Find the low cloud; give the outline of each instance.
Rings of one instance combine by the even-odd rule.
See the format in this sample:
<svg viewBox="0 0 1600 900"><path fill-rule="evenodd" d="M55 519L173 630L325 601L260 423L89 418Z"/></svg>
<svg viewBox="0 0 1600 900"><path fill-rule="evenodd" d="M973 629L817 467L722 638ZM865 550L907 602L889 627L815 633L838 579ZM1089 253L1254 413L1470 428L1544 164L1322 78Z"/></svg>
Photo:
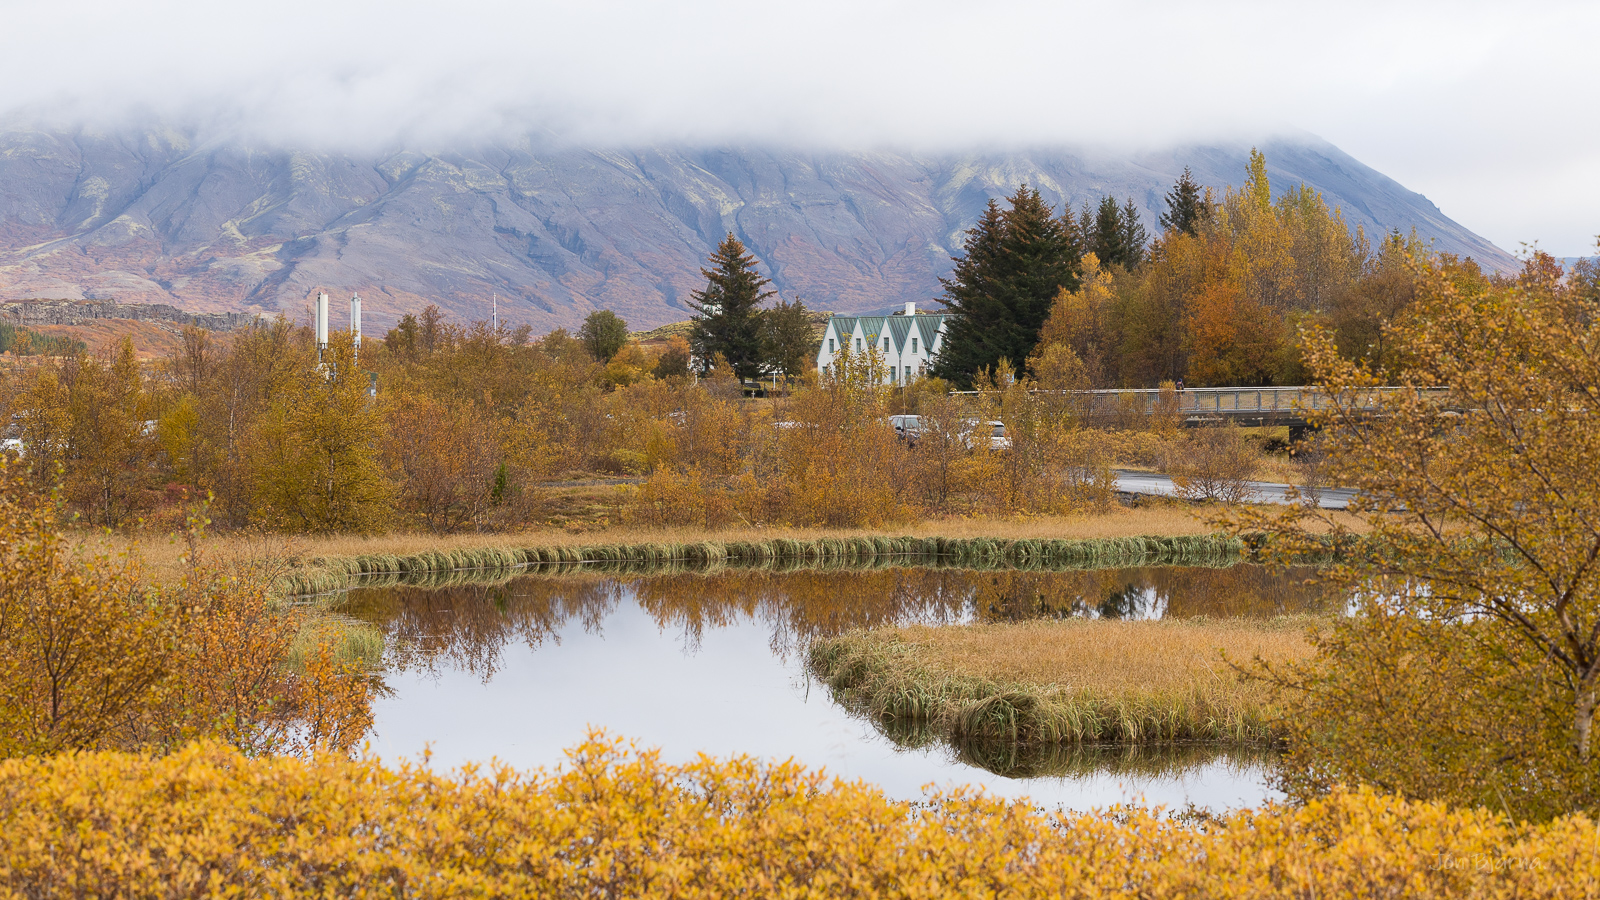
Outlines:
<svg viewBox="0 0 1600 900"><path fill-rule="evenodd" d="M110 128L156 118L255 141L348 149L427 147L528 135L591 144L751 141L817 146L928 148L1060 143L1118 148L1312 131L1431 198L1449 214L1505 246L1536 239L1558 253L1583 253L1600 227L1600 174L1595 153L1600 125L1588 112L1599 84L1586 46L1600 23L1595 4L1547 4L1534 14L1503 4L1354 3L1297 7L1282 3L822 2L804 3L663 2L330 4L289 0L266 7L170 0L150 3L7 4L0 42L0 107L18 121Z"/></svg>

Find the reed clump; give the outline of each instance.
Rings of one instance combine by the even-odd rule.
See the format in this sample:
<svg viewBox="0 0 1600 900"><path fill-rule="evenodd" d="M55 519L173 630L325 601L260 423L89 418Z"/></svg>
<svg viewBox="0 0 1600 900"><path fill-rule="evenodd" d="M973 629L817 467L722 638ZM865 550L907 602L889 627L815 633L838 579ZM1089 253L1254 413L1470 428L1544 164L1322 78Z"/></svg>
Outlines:
<svg viewBox="0 0 1600 900"><path fill-rule="evenodd" d="M321 654L330 654L333 663L353 672L359 671L370 672L380 670L384 664L385 640L381 631L372 625L349 616L329 611L322 611L306 619L290 644L283 664L291 671L300 673Z"/></svg>
<svg viewBox="0 0 1600 900"><path fill-rule="evenodd" d="M719 529L685 526L650 528L616 526L584 531L543 528L520 531L443 534L400 532L370 535L344 534L293 536L254 532L206 532L203 549L209 558L257 569L306 569L319 560L365 556L411 557L430 551L499 549L518 550L533 547L583 547L599 544L684 544L706 542L770 541L780 539L809 541L890 535L923 538L1021 540L1080 540L1150 536L1207 535L1216 530L1187 505L1154 504L1131 508L1117 506L1100 514L1070 516L1032 516L1007 519L954 517L909 524L891 529L862 529L743 525ZM187 568L185 543L175 537L164 541L149 534L77 532L75 543L114 553L138 549L152 582L180 581Z"/></svg>
<svg viewBox="0 0 1600 900"><path fill-rule="evenodd" d="M882 535L725 541L618 543L583 546L562 545L522 548L497 547L427 550L407 555L380 553L309 560L307 565L286 570L276 588L283 597L336 592L360 585L397 584L444 586L466 579L502 578L519 571L555 569L581 564L598 566L612 572L667 573L678 571L713 571L728 566L783 569L829 567L866 568L889 563L1036 570L1088 569L1155 565L1228 566L1239 561L1246 544L1232 537L1205 535L1114 537L1079 540L915 537Z"/></svg>
<svg viewBox="0 0 1600 900"><path fill-rule="evenodd" d="M1312 652L1306 634L1311 620L1296 617L1277 619L1118 621L1074 619L953 627L912 626L852 632L812 644L809 663L843 703L889 726L885 731L913 733L965 743L1040 745L1103 742L1208 742L1238 744L1270 742L1275 736L1273 699L1264 683L1241 680L1227 660L1263 659L1278 662L1303 659Z"/></svg>

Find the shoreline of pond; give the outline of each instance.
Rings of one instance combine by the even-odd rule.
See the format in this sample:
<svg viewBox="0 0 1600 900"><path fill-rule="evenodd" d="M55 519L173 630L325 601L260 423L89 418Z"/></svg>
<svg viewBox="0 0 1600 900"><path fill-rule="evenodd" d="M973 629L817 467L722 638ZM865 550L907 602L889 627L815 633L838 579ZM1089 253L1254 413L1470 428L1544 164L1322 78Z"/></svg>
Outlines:
<svg viewBox="0 0 1600 900"><path fill-rule="evenodd" d="M912 626L854 630L813 641L806 650L806 664L838 703L870 721L885 736L906 748L944 742L963 758L998 772L988 760L1003 759L1008 769L1024 760L1070 753L1074 747L1133 748L1193 747L1214 751L1243 750L1272 751L1280 742L1269 690L1222 661L1226 658L1295 662L1311 655L1306 633L1321 617L1301 614L1263 619L1098 620L1069 618L965 625L957 629Z"/></svg>
<svg viewBox="0 0 1600 900"><path fill-rule="evenodd" d="M767 569L782 571L813 569L868 569L887 566L952 567L979 570L1059 571L1164 566L1223 568L1253 560L1254 536L1237 537L1216 534L1073 539L1023 539L869 536L747 541L654 542L445 549L408 554L379 553L313 558L278 577L273 592L285 598L308 599L362 587L402 585L433 587L472 582L492 583L525 574L586 570L620 574L668 574L682 572L714 572L730 568ZM1304 563L1326 562L1339 554L1339 548L1331 548Z"/></svg>

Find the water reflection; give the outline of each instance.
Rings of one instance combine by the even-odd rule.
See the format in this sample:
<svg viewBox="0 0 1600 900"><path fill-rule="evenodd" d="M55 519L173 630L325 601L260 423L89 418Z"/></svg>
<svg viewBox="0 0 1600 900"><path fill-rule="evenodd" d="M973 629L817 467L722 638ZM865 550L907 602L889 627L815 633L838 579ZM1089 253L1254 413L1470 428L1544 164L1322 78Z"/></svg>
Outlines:
<svg viewBox="0 0 1600 900"><path fill-rule="evenodd" d="M1120 619L1148 619L1210 617L1270 618L1278 616L1328 613L1342 608L1342 592L1316 581L1314 567L1296 567L1286 570L1243 564L1224 568L1158 567L1051 573L1024 572L967 574L990 582L975 589L973 599L983 621L1017 621L1040 618L1090 617Z"/></svg>
<svg viewBox="0 0 1600 900"><path fill-rule="evenodd" d="M850 777L864 777L898 796L915 797L922 784L980 784L998 793L1078 807L1144 794L1157 802L1234 806L1266 799L1265 756L1258 752L1195 747L960 747L888 732L832 704L826 690L814 690L800 659L808 641L854 628L1074 616L1113 617L1275 616L1336 611L1343 601L1329 588L1306 581L1312 573L1240 565L1225 569L1163 568L1057 572L985 571L920 568L779 572L754 570L648 576L589 573L524 576L495 584L353 590L342 610L377 626L387 638L390 695L377 705L376 748L382 753L414 756L430 745L440 765L499 758L520 766L554 765L590 724L635 737L685 761L698 752L788 757Z"/></svg>
<svg viewBox="0 0 1600 900"><path fill-rule="evenodd" d="M1013 742L948 740L933 730L926 721L903 719L884 720L872 719L873 726L899 748L941 752L953 761L1010 779L1075 778L1091 775L1136 777L1182 777L1219 766L1236 776L1265 769L1276 762L1280 754L1276 748L1250 745L1220 745L1199 743L1153 744L1108 743L1104 744L1021 744Z"/></svg>
<svg viewBox="0 0 1600 900"><path fill-rule="evenodd" d="M1314 582L1312 569L1278 570L1243 564L1224 569L1173 567L1058 572L980 571L907 567L861 571L725 571L642 576L593 574L525 575L502 583L429 588L398 586L352 590L343 609L383 630L393 667L399 670L457 668L489 678L499 669L506 646L517 643L533 649L558 637L571 623L593 633L626 594L632 596L664 632L674 632L687 651L697 647L708 629L724 628L737 621L759 621L770 631L769 647L785 659L812 638L889 625L1016 621L1040 618L1091 617L1117 618L1260 617L1323 613L1339 609L1342 599L1332 588Z"/></svg>

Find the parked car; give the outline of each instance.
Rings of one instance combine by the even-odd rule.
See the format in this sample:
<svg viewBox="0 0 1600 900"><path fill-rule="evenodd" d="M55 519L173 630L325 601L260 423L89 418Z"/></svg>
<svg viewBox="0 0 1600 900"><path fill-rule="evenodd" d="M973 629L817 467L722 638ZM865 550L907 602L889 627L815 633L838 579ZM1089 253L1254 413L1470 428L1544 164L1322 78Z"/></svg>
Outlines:
<svg viewBox="0 0 1600 900"><path fill-rule="evenodd" d="M915 446L921 436L922 430L920 417L916 415L896 415L889 417L889 422L894 428L898 438L907 442L909 446Z"/></svg>
<svg viewBox="0 0 1600 900"><path fill-rule="evenodd" d="M1013 444L1007 435L1004 423L998 420L981 421L976 419L963 420L959 437L969 451L984 446L987 440L987 448L993 451L1009 450Z"/></svg>

